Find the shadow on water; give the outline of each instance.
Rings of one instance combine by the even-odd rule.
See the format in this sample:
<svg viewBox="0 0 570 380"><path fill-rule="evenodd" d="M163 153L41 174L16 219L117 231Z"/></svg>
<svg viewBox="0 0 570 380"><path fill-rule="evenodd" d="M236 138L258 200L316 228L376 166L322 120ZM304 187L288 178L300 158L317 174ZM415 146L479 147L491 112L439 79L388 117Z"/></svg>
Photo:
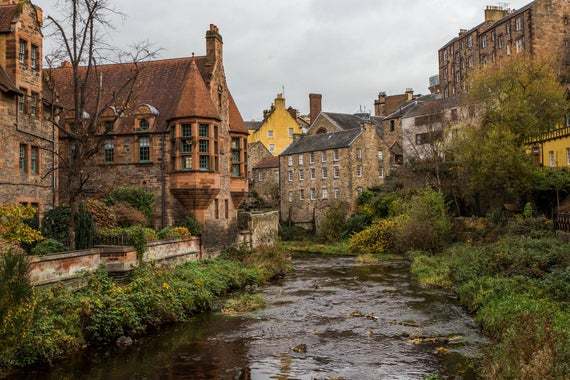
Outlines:
<svg viewBox="0 0 570 380"><path fill-rule="evenodd" d="M373 265L357 265L353 258L300 257L295 259L296 271L285 279L263 290L267 305L266 309L236 317L230 317L215 313L202 315L185 324L166 329L153 336L139 340L130 348L124 351L113 350L105 353L87 353L50 369L40 369L17 374L18 379L320 379L334 378L355 379L420 379L429 374L439 372L452 378L475 379L472 363L476 362L481 345L485 342L472 319L444 292L417 287L411 279L405 262L396 260Z"/></svg>

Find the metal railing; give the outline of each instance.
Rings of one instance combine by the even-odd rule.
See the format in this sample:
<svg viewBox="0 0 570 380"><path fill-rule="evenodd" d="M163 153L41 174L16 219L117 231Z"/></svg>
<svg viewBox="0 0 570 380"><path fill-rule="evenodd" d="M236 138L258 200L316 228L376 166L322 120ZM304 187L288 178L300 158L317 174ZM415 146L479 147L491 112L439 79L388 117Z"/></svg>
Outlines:
<svg viewBox="0 0 570 380"><path fill-rule="evenodd" d="M570 213L559 213L555 218L554 225L555 223L555 229L559 231L570 232Z"/></svg>
<svg viewBox="0 0 570 380"><path fill-rule="evenodd" d="M539 135L528 138L525 142L526 144L530 144L543 142L559 138L570 136L570 127L561 128L543 133Z"/></svg>

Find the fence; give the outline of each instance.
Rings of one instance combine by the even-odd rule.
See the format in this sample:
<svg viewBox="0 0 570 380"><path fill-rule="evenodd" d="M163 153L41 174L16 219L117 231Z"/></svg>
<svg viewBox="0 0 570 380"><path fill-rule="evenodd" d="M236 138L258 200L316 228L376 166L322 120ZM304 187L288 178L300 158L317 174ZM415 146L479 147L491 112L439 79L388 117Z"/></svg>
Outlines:
<svg viewBox="0 0 570 380"><path fill-rule="evenodd" d="M570 213L560 213L556 216L555 221L555 229L559 231L570 232Z"/></svg>

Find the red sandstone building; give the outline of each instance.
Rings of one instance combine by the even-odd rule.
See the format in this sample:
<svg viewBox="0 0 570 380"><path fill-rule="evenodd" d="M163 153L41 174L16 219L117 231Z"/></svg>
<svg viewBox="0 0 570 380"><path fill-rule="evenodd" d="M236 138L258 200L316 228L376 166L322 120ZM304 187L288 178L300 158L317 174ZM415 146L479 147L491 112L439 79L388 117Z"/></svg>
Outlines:
<svg viewBox="0 0 570 380"><path fill-rule="evenodd" d="M109 133L95 163L99 169L98 187L93 192L102 193L117 186L130 185L142 187L154 192L156 201L154 223L156 227L169 225L192 213L204 226L204 243L208 245L232 240L236 228L237 210L248 191L247 176L247 130L226 82L223 60L223 41L217 27L212 24L206 34L206 55L144 62L139 64L140 71L133 94L136 104L130 113L116 119L112 109L108 111L109 120L101 120ZM52 72L65 113L73 111L73 92L71 86L71 69L64 65ZM112 64L97 66L106 90L127 81L133 70L132 64ZM60 142L65 152L65 135Z"/></svg>
<svg viewBox="0 0 570 380"><path fill-rule="evenodd" d="M57 148L57 131L48 120L51 107L42 89L42 62L43 58L42 9L27 2L18 2L14 0L0 0L0 132L2 148L0 150L0 204L16 203L30 205L38 210L38 217L58 203L56 174L53 170L54 155Z"/></svg>
<svg viewBox="0 0 570 380"><path fill-rule="evenodd" d="M439 75L441 90L444 98L452 97L463 93L466 89L467 84L466 80L469 73L482 65L494 63L506 57L521 54L551 58L559 60L559 71L562 81L570 83L570 0L536 0L517 10L510 10L506 8L495 6L489 6L485 11L485 20L480 24L469 30L461 30L458 36L449 42L439 50Z"/></svg>

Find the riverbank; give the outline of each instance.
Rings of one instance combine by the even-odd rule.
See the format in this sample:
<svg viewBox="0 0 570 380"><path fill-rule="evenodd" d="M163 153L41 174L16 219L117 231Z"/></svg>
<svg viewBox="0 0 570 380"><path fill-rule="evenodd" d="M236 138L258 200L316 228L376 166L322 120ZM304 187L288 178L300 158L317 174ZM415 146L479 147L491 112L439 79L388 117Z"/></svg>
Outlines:
<svg viewBox="0 0 570 380"><path fill-rule="evenodd" d="M192 315L211 310L217 300L227 294L250 285L262 285L275 277L283 274L289 269L290 261L284 250L271 248L249 252L231 251L217 259L200 262L192 262L173 268L160 268L145 266L134 271L129 282L125 284L114 282L104 271L89 276L87 287L75 293L62 287L46 290L36 289L26 302L16 305L9 310L0 327L0 368L8 369L43 364L50 364L67 356L90 347L102 347L113 344L129 345L133 339L148 334L164 325L188 320Z"/></svg>
<svg viewBox="0 0 570 380"><path fill-rule="evenodd" d="M301 240L297 241L283 241L278 244L284 250L294 255L302 255L313 254L331 256L355 256L348 250L348 241L342 241L334 243L324 243L308 240Z"/></svg>

